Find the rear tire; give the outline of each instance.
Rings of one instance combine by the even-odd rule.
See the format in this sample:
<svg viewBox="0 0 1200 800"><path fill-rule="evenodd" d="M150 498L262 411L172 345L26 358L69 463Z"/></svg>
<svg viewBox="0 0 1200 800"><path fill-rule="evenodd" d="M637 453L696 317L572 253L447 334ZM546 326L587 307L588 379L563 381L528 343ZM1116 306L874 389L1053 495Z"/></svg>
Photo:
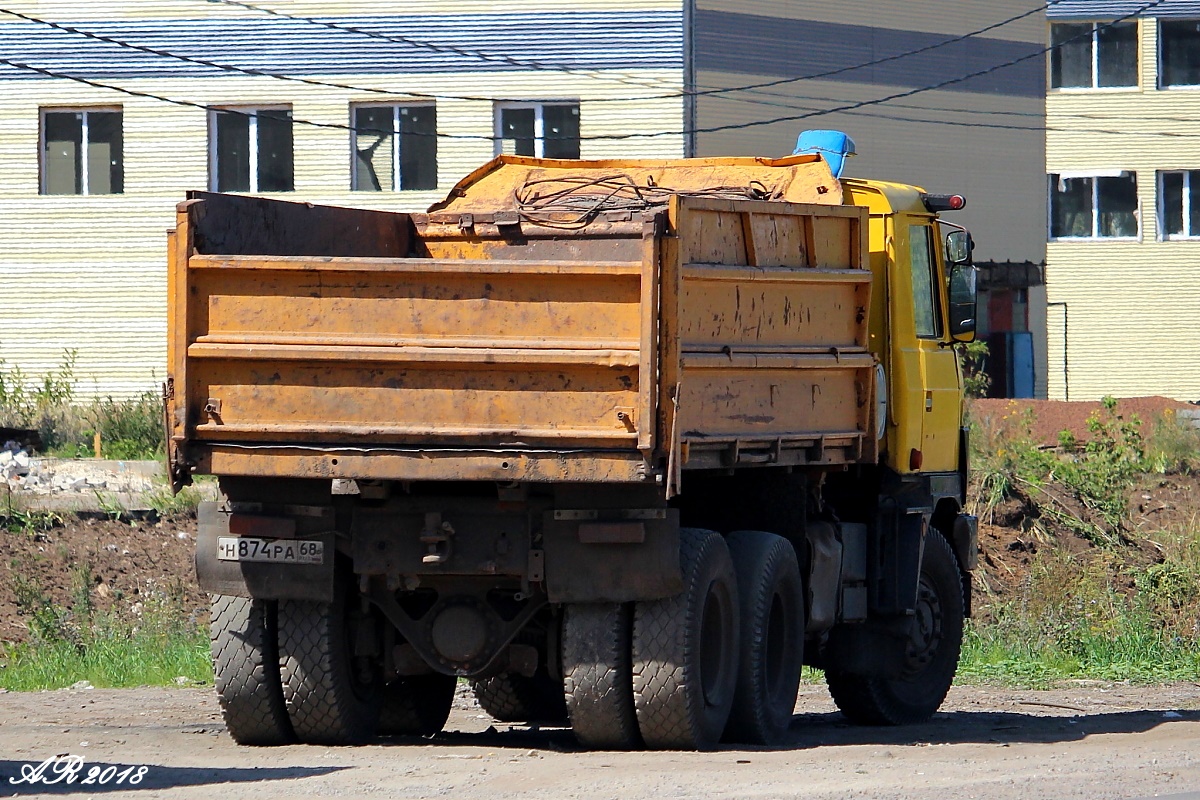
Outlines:
<svg viewBox="0 0 1200 800"><path fill-rule="evenodd" d="M582 746L598 749L635 749L641 745L632 686L631 661L632 609L628 604L578 604L567 606L563 620L562 658L566 707L574 734Z"/></svg>
<svg viewBox="0 0 1200 800"><path fill-rule="evenodd" d="M277 651L276 626L276 606L275 602L214 594L211 598L210 636L215 685L227 729L235 742L244 745L270 746L289 744L296 740L288 717L282 690Z"/></svg>
<svg viewBox="0 0 1200 800"><path fill-rule="evenodd" d="M544 666L540 666L532 678L515 673L503 673L484 679L472 681L472 688L481 707L497 721L523 723L534 722L555 725L563 724L568 720L561 685L547 673Z"/></svg>
<svg viewBox="0 0 1200 800"><path fill-rule="evenodd" d="M952 684L960 653L964 618L963 582L953 550L941 534L932 531L927 535L920 573L917 606L903 674L894 678L872 678L826 669L826 678L830 693L841 712L854 723L874 725L896 725L923 722L929 719L940 706Z"/></svg>
<svg viewBox="0 0 1200 800"><path fill-rule="evenodd" d="M438 673L433 674L398 678L387 684L383 690L382 704L378 728L379 734L402 736L430 736L442 731L451 710L458 678Z"/></svg>
<svg viewBox="0 0 1200 800"><path fill-rule="evenodd" d="M647 747L657 749L708 749L716 745L728 720L736 688L739 633L737 582L728 549L720 535L707 530L683 528L680 532L680 559L685 588L679 595L665 599L636 603L632 647L633 685L639 730Z"/></svg>
<svg viewBox="0 0 1200 800"><path fill-rule="evenodd" d="M347 602L348 591L344 581L337 580L333 603L295 600L279 601L279 633L280 667L284 696L292 726L301 741L311 744L341 745L361 743L374 735L381 707L381 687L376 669L362 669L353 656L352 609Z"/></svg>
<svg viewBox="0 0 1200 800"><path fill-rule="evenodd" d="M800 570L793 545L781 536L758 531L741 531L730 534L727 540L737 577L742 620L737 687L729 721L723 738L730 742L765 745L777 744L785 740L795 707L802 664L805 629L805 604Z"/></svg>

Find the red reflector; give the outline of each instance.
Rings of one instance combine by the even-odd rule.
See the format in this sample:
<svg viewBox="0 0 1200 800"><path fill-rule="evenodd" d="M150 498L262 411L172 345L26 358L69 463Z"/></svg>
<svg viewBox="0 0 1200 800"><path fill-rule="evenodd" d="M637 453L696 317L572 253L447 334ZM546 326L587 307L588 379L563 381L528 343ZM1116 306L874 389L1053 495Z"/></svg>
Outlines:
<svg viewBox="0 0 1200 800"><path fill-rule="evenodd" d="M234 513L230 515L229 520L230 534L252 536L266 538L296 538L296 523L294 519L241 514Z"/></svg>
<svg viewBox="0 0 1200 800"><path fill-rule="evenodd" d="M922 451L914 448L910 453L909 466L910 470L917 471L921 469L923 462L923 456Z"/></svg>

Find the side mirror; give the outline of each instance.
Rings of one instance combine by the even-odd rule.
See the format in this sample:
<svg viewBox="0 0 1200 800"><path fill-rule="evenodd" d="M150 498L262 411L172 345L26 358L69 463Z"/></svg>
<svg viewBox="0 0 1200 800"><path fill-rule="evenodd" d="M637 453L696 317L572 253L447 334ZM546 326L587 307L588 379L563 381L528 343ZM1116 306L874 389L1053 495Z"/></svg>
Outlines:
<svg viewBox="0 0 1200 800"><path fill-rule="evenodd" d="M969 266L972 262L972 251L974 247L974 243L968 231L961 229L957 229L949 232L946 237L946 259L950 264L957 265L964 264Z"/></svg>
<svg viewBox="0 0 1200 800"><path fill-rule="evenodd" d="M949 331L952 339L957 342L971 342L975 340L977 309L976 269L969 261L953 263L950 269L949 280Z"/></svg>

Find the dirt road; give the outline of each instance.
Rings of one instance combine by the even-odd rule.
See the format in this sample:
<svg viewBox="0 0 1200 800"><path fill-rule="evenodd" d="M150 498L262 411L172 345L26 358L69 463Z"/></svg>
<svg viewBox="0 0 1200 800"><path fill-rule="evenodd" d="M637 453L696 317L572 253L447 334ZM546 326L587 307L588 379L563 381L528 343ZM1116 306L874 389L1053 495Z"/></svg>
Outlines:
<svg viewBox="0 0 1200 800"><path fill-rule="evenodd" d="M446 732L434 741L394 739L359 748L293 747L260 750L235 746L222 729L216 698L206 689L78 690L0 695L0 794L152 798L387 797L477 800L522 797L610 799L643 798L1017 798L1134 798L1169 795L1200 800L1200 686L1191 684L1154 688L1086 684L1048 692L956 686L942 713L930 724L900 729L867 729L844 725L820 685L803 685L789 748L777 750L725 749L711 753L645 752L578 752L569 731L493 724L464 693L459 697ZM68 753L84 758L80 778L113 764L107 785L9 783L47 758ZM134 778L140 765L147 767L137 786L116 786L114 774Z"/></svg>

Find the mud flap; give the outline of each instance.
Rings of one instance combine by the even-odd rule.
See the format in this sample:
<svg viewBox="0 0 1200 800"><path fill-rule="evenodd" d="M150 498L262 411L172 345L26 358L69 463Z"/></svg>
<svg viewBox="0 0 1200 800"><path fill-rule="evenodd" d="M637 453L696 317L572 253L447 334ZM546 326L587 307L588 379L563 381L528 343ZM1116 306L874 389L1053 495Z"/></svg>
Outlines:
<svg viewBox="0 0 1200 800"><path fill-rule="evenodd" d="M660 599L678 594L684 587L680 564L679 512L673 508L644 513L615 511L589 513L549 512L544 517L545 583L550 602L594 603L601 602L616 603Z"/></svg>
<svg viewBox="0 0 1200 800"><path fill-rule="evenodd" d="M332 602L334 591L335 546L333 532L303 535L302 541L322 542L323 555L321 564L281 563L223 560L218 557L219 539L230 536L230 513L222 509L217 502L202 502L198 509L198 531L195 562L200 589L206 593L272 600L292 599Z"/></svg>

